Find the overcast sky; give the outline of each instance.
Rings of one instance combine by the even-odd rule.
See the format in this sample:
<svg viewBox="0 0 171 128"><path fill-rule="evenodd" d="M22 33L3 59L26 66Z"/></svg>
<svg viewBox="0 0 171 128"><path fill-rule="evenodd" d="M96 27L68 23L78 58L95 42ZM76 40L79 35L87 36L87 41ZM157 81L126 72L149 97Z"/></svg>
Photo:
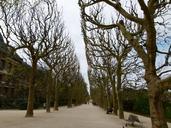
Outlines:
<svg viewBox="0 0 171 128"><path fill-rule="evenodd" d="M76 53L78 57L80 62L81 72L83 75L86 82L88 83L87 70L87 64L85 54L85 50L83 40L81 35L80 18L80 12L78 4L78 0L57 0L58 5L61 10L62 8L63 14L63 19L65 23L66 28L68 31L71 37L73 42L75 45ZM107 12L109 15L110 18L113 13L110 14L110 7L107 8ZM140 9L139 5L138 8L139 9ZM140 12L140 16L141 18L141 14ZM121 1L124 2L124 0Z"/></svg>
<svg viewBox="0 0 171 128"><path fill-rule="evenodd" d="M80 12L78 4L78 0L57 0L58 5L59 9L62 9L63 17L63 19L65 23L66 28L70 35L75 46L76 53L80 62L81 73L82 73L86 82L88 83L87 70L87 63L85 55L85 46L83 42L82 36L81 35L80 18Z"/></svg>

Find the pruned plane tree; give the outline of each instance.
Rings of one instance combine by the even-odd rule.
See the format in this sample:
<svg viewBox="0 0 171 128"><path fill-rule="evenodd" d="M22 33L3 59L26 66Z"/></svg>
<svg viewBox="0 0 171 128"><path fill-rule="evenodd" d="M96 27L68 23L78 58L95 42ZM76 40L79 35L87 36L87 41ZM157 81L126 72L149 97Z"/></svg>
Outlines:
<svg viewBox="0 0 171 128"><path fill-rule="evenodd" d="M129 45L136 53L139 58L142 62L144 71L143 75L147 85L150 110L150 115L152 123L152 128L168 128L168 126L164 114L162 99L163 94L171 88L171 78L169 74L170 72L170 50L171 44L169 28L171 27L168 21L170 17L171 5L171 0L139 0L135 1L129 0L125 1L121 0L79 0L78 3L81 9L82 19L88 27L87 28L86 32L102 29L105 30L113 29L111 30L118 30L122 34L126 41ZM114 18L105 18L105 20L101 20L104 16L102 13L103 9L99 9L99 6L104 6L112 12ZM93 44L98 46L98 43Z"/></svg>

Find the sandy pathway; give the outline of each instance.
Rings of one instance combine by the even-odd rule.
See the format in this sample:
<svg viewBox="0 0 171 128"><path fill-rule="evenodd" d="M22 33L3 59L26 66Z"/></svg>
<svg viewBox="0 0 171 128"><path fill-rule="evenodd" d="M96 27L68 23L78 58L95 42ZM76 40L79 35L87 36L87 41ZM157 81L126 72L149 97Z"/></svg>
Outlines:
<svg viewBox="0 0 171 128"><path fill-rule="evenodd" d="M10 110L0 111L0 128L122 128L123 123L125 123L125 121L117 119L119 118L117 117L112 115L108 115L101 109L97 107L90 105L82 105L82 106L71 108L62 108L57 112L46 113L45 110L36 110L34 114L36 116L33 118L24 118L25 112L25 111ZM140 120L142 120L146 128L150 128L150 119L139 116ZM171 126L169 123L169 128L171 128Z"/></svg>

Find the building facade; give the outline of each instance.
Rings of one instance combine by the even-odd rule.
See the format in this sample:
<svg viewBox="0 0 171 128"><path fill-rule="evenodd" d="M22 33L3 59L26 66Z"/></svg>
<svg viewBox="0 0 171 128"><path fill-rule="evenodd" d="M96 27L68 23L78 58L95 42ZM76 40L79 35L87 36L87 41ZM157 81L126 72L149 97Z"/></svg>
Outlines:
<svg viewBox="0 0 171 128"><path fill-rule="evenodd" d="M19 65L22 63L22 59L15 53L13 53L11 52L11 48L7 46L4 42L2 35L0 33L0 108L2 103L3 104L4 99L9 99L14 97L18 94L16 94L16 89L17 83L14 82L13 75L14 71L17 67Z"/></svg>

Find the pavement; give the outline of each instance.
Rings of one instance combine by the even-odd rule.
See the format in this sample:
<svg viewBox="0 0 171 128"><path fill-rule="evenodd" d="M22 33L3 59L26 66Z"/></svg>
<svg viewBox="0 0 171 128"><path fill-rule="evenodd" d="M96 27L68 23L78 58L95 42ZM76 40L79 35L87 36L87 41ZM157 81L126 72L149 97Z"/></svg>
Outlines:
<svg viewBox="0 0 171 128"><path fill-rule="evenodd" d="M121 128L125 125L126 121L118 119L118 117L111 114L106 114L106 112L102 109L96 106L85 104L87 105L82 105L77 107L69 108L65 107L61 107L60 106L59 111L53 111L53 109L51 113L46 113L45 110L35 110L34 113L34 117L32 118L25 118L24 116L26 112L27 111L19 110L1 110L0 113L0 128ZM138 116L144 127L145 128L151 128L151 123L149 118L141 116ZM128 118L129 113L125 113L125 117ZM171 128L171 124L169 124L169 128Z"/></svg>

